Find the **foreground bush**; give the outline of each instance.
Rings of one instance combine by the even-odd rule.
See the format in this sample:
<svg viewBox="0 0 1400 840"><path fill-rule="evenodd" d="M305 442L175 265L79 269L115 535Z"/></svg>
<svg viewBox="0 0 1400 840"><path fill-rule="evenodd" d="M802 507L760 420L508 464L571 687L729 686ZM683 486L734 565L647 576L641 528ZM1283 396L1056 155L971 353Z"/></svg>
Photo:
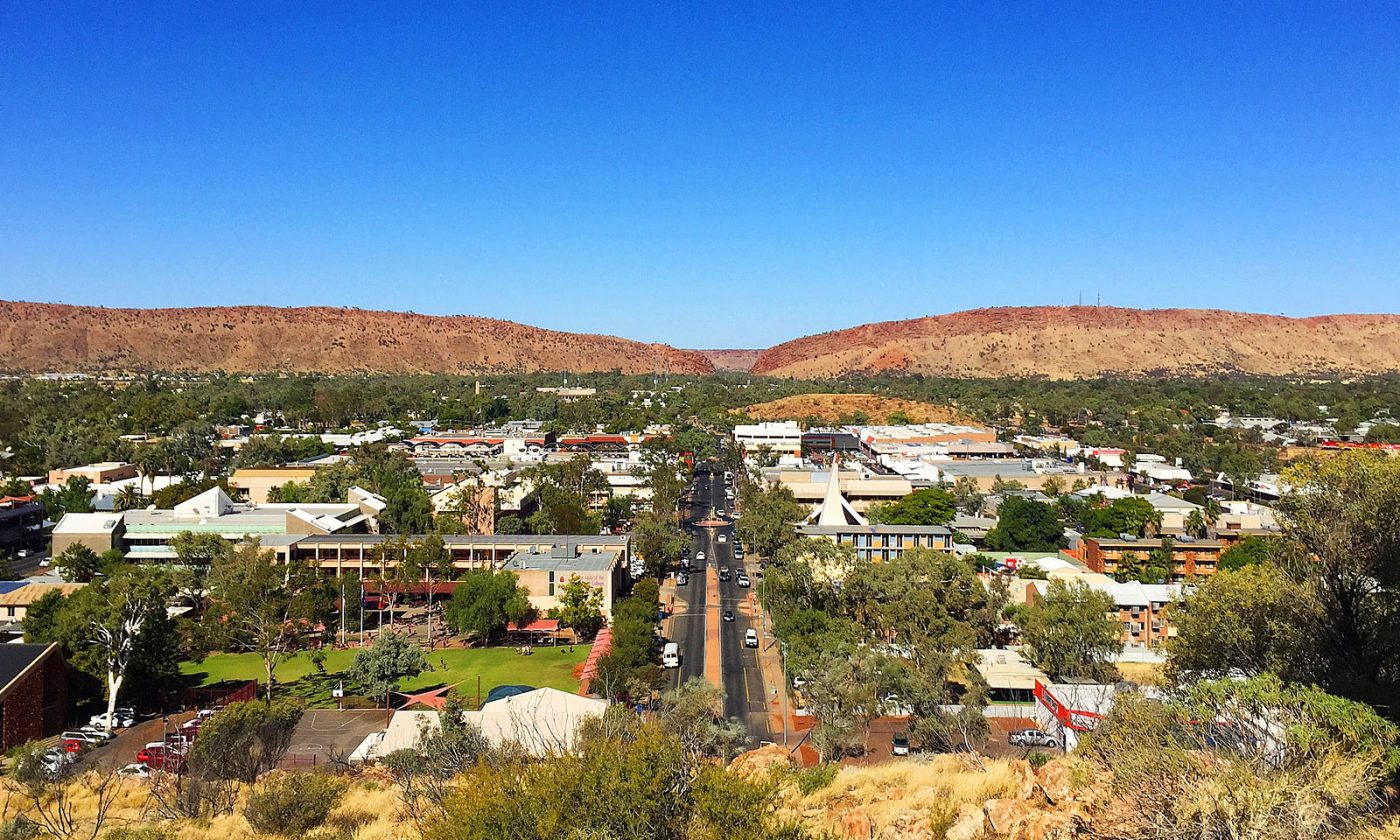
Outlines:
<svg viewBox="0 0 1400 840"><path fill-rule="evenodd" d="M298 773L271 777L265 780L249 797L244 814L251 826L258 832L300 837L323 824L339 802L345 791L345 782L334 777L317 773Z"/></svg>
<svg viewBox="0 0 1400 840"><path fill-rule="evenodd" d="M1113 710L1086 742L1085 755L1098 763L1119 806L1106 812L1095 830L1113 836L1191 837L1206 840L1322 838L1357 834L1375 828L1385 806L1387 787L1400 765L1400 731L1368 706L1308 688L1288 685L1270 674L1248 680L1202 681L1163 703L1134 694L1120 695Z"/></svg>
<svg viewBox="0 0 1400 840"><path fill-rule="evenodd" d="M614 718L582 735L577 753L534 762L516 760L481 763L464 773L443 814L425 826L425 840L485 840L542 838L673 838L691 840L805 838L802 829L781 823L773 816L776 790L772 785L747 781L708 761L696 761L679 740L656 725Z"/></svg>

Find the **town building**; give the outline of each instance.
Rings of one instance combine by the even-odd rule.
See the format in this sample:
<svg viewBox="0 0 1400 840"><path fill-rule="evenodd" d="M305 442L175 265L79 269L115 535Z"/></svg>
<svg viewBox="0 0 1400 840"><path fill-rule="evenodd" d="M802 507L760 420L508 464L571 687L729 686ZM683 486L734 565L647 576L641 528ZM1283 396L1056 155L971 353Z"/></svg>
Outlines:
<svg viewBox="0 0 1400 840"><path fill-rule="evenodd" d="M128 560L166 562L177 559L171 543L181 533L216 534L231 542L291 534L318 534L372 532L378 530L378 517L387 503L383 498L361 488L350 488L348 502L324 504L286 503L252 505L236 503L219 487L214 487L169 509L146 509L107 514L66 514L55 528L55 554L72 544L80 543L95 549L117 548L125 551Z"/></svg>
<svg viewBox="0 0 1400 840"><path fill-rule="evenodd" d="M849 471L775 468L763 469L764 480L775 482L791 491L798 502L815 512L826 498L833 472L838 473L841 496L853 509L863 514L874 504L898 501L916 490L915 484L907 478L896 475L881 475L853 470Z"/></svg>
<svg viewBox="0 0 1400 840"><path fill-rule="evenodd" d="M888 525L826 525L805 524L797 526L798 534L803 537L824 539L854 548L857 559L870 562L886 562L899 558L905 550L920 548L952 552L953 548L953 532L945 526Z"/></svg>
<svg viewBox="0 0 1400 840"><path fill-rule="evenodd" d="M733 432L734 439L746 457L751 457L762 448L780 456L801 457L803 434L798 423L794 421L773 421L754 424L737 424Z"/></svg>
<svg viewBox="0 0 1400 840"><path fill-rule="evenodd" d="M316 476L316 469L308 467L273 467L271 468L244 468L235 470L229 480L235 500L251 502L260 505L268 502L270 489L292 483L304 484Z"/></svg>
<svg viewBox="0 0 1400 840"><path fill-rule="evenodd" d="M622 589L624 572L617 550L579 552L575 548L565 545L547 549L535 548L522 549L511 555L501 569L517 574L520 584L528 590L531 604L541 616L559 605L558 597L562 592L562 587L575 577L602 591L604 615L610 619L615 595Z"/></svg>
<svg viewBox="0 0 1400 840"><path fill-rule="evenodd" d="M43 505L32 496L0 496L0 556L16 553L21 550L38 550L42 548L44 515Z"/></svg>
<svg viewBox="0 0 1400 840"><path fill-rule="evenodd" d="M578 555L609 553L614 554L621 569L630 567L629 537L625 535L440 535L458 573L469 570L500 569L518 552L550 553L559 550ZM354 570L362 580L378 575L385 561L383 547L392 538L376 534L340 534L318 535L284 534L263 538L262 545L273 550L280 563L292 559L313 564L330 577ZM391 567L394 561L392 556L387 559ZM423 537L408 537L411 542Z"/></svg>
<svg viewBox="0 0 1400 840"><path fill-rule="evenodd" d="M1084 537L1080 542L1081 559L1091 571L1112 576L1125 556L1134 555L1145 560L1151 552L1161 549L1165 541L1172 553L1169 578L1171 582L1179 583L1193 576L1208 576L1216 573L1221 555L1228 544L1219 540L1167 540L1144 538L1112 538Z"/></svg>
<svg viewBox="0 0 1400 840"><path fill-rule="evenodd" d="M48 484L65 484L69 478L86 478L91 484L105 484L138 477L138 468L133 464L122 462L102 462L92 464L61 469L50 470L47 477Z"/></svg>
<svg viewBox="0 0 1400 840"><path fill-rule="evenodd" d="M41 741L62 731L67 720L69 700L68 668L58 644L0 644L0 750L8 750L29 742Z"/></svg>
<svg viewBox="0 0 1400 840"><path fill-rule="evenodd" d="M13 588L5 587L5 591L0 591L0 623L9 624L17 624L23 620L29 607L36 601L51 592L57 592L65 597L83 588L86 584L78 583L27 583ZM1 650L8 645L0 645ZM19 582L4 582L8 584Z"/></svg>
<svg viewBox="0 0 1400 840"><path fill-rule="evenodd" d="M124 515L112 512L66 513L51 532L51 552L53 556L59 556L74 545L82 545L99 554L112 549L122 547L122 539L125 533Z"/></svg>
<svg viewBox="0 0 1400 840"><path fill-rule="evenodd" d="M851 427L852 431L859 440L861 447L874 457L885 447L891 445L911 444L942 445L964 442L994 443L997 439L996 431L984 427L968 425L943 423L925 423L900 425L868 425Z"/></svg>

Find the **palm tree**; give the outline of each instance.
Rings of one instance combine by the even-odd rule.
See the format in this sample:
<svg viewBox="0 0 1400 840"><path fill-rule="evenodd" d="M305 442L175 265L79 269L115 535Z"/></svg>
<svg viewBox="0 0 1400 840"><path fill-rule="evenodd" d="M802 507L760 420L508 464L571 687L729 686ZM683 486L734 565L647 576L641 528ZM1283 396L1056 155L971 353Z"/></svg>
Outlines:
<svg viewBox="0 0 1400 840"><path fill-rule="evenodd" d="M1192 510L1185 519L1184 526L1187 532L1196 537L1200 538L1206 535L1208 524L1202 509L1198 508Z"/></svg>
<svg viewBox="0 0 1400 840"><path fill-rule="evenodd" d="M114 509L119 512L134 510L141 506L143 497L136 485L124 485L114 498Z"/></svg>

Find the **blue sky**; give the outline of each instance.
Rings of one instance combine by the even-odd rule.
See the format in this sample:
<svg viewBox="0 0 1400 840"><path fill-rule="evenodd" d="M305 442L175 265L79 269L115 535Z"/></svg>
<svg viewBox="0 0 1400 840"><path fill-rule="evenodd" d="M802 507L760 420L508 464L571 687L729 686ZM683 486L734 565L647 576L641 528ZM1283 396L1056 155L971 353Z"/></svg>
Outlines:
<svg viewBox="0 0 1400 840"><path fill-rule="evenodd" d="M321 304L487 316L697 347L755 347L843 326L986 306L1103 302L1128 306L1196 306L1291 314L1400 311L1400 17L1390 3L987 3L905 4L537 3L73 3L12 1L0 5L0 297L114 306Z"/></svg>

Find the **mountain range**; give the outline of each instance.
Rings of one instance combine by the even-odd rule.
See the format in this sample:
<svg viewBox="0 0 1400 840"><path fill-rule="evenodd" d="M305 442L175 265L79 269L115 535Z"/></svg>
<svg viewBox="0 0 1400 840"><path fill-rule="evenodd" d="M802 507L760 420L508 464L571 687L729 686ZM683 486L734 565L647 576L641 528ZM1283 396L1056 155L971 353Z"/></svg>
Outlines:
<svg viewBox="0 0 1400 840"><path fill-rule="evenodd" d="M1094 306L988 308L900 321L875 323L794 339L763 350L689 350L609 336L562 332L474 316L441 316L327 307L285 308L246 306L169 309L128 309L0 301L0 372L166 372L493 373L545 371L703 374L725 369L781 377L821 379L851 374L915 374L956 377L1037 377L1068 379L1104 376L1211 375L1344 376L1400 372L1400 315L1335 315L1299 318L1199 309L1144 310Z"/></svg>

